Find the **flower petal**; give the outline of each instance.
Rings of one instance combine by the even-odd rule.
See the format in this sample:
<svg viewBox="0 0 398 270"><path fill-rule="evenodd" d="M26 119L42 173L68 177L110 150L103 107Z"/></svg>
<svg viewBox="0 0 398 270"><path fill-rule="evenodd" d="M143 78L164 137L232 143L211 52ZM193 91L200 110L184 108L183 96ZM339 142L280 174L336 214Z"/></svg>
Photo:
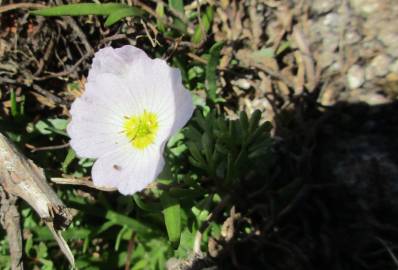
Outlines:
<svg viewBox="0 0 398 270"><path fill-rule="evenodd" d="M133 46L126 45L120 48L114 49L111 47L106 47L100 50L96 53L90 70L86 81L94 81L98 79L102 74L109 73L117 75L124 74L128 69L130 64L131 64L138 58L143 56L148 57L144 51L140 49Z"/></svg>
<svg viewBox="0 0 398 270"><path fill-rule="evenodd" d="M194 108L190 92L183 87L180 71L171 67L163 60L150 58L141 50L132 46L125 46L117 49L109 47L101 50L95 54L92 67L89 73L84 94L73 103L71 110L72 120L67 129L71 139L71 146L80 157L98 158L92 169L92 175L94 183L99 186L117 187L122 194L132 194L142 189L155 179L163 168L165 162L162 155L166 140L184 126L192 115ZM124 132L124 125L126 118L142 115L146 111L155 114L159 125L154 143L143 149L136 149Z"/></svg>
<svg viewBox="0 0 398 270"><path fill-rule="evenodd" d="M84 157L97 158L102 154L110 151L119 145L123 146L128 144L128 139L123 133L123 129L124 117L130 115L137 113L138 106L135 100L129 97L128 89L121 79L111 74L105 74L94 82L87 83L85 93L73 103L70 112L72 116L72 120L68 126L67 131L71 139L71 144L78 156Z"/></svg>
<svg viewBox="0 0 398 270"><path fill-rule="evenodd" d="M164 60L158 59L151 59L147 57L142 57L131 66L127 78L129 85L130 92L140 100L143 108L156 114L159 118L160 129L157 137L160 144L166 140L185 125L192 115L194 108L190 92L183 87L180 70L170 67ZM151 76L156 79L150 80ZM137 85L142 88L137 89Z"/></svg>
<svg viewBox="0 0 398 270"><path fill-rule="evenodd" d="M116 151L100 157L95 163L92 169L92 177L95 185L100 186L114 187L118 188L119 192L125 195L132 194L145 188L150 183L155 180L162 170L164 166L164 159L162 155L163 149L158 149L153 147L140 151L133 151L127 148L123 150Z"/></svg>

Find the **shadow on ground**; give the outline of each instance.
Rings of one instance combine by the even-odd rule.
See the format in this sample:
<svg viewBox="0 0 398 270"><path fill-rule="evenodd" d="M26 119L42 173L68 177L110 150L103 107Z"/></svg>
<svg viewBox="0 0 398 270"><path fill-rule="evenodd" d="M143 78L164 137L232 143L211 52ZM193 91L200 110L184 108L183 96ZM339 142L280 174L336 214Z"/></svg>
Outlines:
<svg viewBox="0 0 398 270"><path fill-rule="evenodd" d="M329 108L321 108L301 97L296 103L293 110L281 111L277 117L275 135L278 141L272 158L273 164L269 172L262 172L254 178L243 181L236 204L238 213L248 213L235 222L235 230L233 239L223 243L223 250L216 259L219 269L349 269L397 269L398 262L394 255L397 251L398 233L398 103L375 106L341 103ZM248 222L256 228L249 236L243 233Z"/></svg>

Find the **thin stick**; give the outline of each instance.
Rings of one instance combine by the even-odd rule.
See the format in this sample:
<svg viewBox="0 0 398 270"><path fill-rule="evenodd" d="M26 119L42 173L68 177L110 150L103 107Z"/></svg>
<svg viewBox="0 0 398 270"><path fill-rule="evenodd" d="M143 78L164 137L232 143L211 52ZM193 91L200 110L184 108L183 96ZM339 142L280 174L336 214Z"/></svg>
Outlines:
<svg viewBox="0 0 398 270"><path fill-rule="evenodd" d="M128 246L126 261L125 266L125 270L129 270L130 269L130 265L133 251L134 250L135 236L134 232L133 232L129 241Z"/></svg>
<svg viewBox="0 0 398 270"><path fill-rule="evenodd" d="M101 186L95 186L93 182L85 179L67 178L51 178L51 181L58 184L67 185L77 185L84 186L95 189L108 192L112 192L117 190L118 189L109 187Z"/></svg>
<svg viewBox="0 0 398 270"><path fill-rule="evenodd" d="M48 75L40 77L33 77L33 79L39 81L49 79L49 78L60 77L68 75L74 71L82 62L92 55L92 53L90 52L88 52L84 55L70 68L61 72L55 73L50 73L50 75Z"/></svg>
<svg viewBox="0 0 398 270"><path fill-rule="evenodd" d="M27 147L30 148L32 153L40 151L44 151L53 150L63 149L69 147L69 143L64 143L66 144L50 146L36 147L32 145L26 144Z"/></svg>

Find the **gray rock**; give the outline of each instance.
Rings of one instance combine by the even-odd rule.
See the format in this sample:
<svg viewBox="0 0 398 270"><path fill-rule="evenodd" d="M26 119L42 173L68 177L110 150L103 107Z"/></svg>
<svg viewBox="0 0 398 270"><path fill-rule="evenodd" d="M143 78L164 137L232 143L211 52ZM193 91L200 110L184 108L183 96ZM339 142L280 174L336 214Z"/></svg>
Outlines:
<svg viewBox="0 0 398 270"><path fill-rule="evenodd" d="M363 68L361 66L357 65L353 65L348 71L347 76L347 83L349 88L351 89L355 89L361 87L365 80L365 72Z"/></svg>
<svg viewBox="0 0 398 270"><path fill-rule="evenodd" d="M350 0L349 2L352 8L358 13L362 15L369 15L379 10L382 4L381 2L385 2L382 0Z"/></svg>
<svg viewBox="0 0 398 270"><path fill-rule="evenodd" d="M311 9L316 13L320 14L324 14L329 12L333 10L337 5L339 1L335 1L329 0L328 1L322 0L313 0L312 2Z"/></svg>
<svg viewBox="0 0 398 270"><path fill-rule="evenodd" d="M347 31L345 35L345 40L346 44L351 45L357 43L361 40L361 36L357 31L353 30L351 31Z"/></svg>
<svg viewBox="0 0 398 270"><path fill-rule="evenodd" d="M333 51L322 51L319 56L318 59L318 63L321 68L326 68L332 66L332 64L336 62L337 58L337 56L335 52ZM338 69L333 68L331 71L337 71Z"/></svg>
<svg viewBox="0 0 398 270"><path fill-rule="evenodd" d="M397 74L398 74L398 59L394 61L389 67L390 72Z"/></svg>
<svg viewBox="0 0 398 270"><path fill-rule="evenodd" d="M366 76L366 80L372 80L376 78L377 77L381 77L387 75L389 71L389 67L391 63L391 58L384 54L380 54L373 58L369 65L366 68L366 72L365 70Z"/></svg>
<svg viewBox="0 0 398 270"><path fill-rule="evenodd" d="M340 23L341 17L338 13L329 13L323 18L322 22L324 25L325 26L329 27L332 32L336 32L338 31L338 27Z"/></svg>

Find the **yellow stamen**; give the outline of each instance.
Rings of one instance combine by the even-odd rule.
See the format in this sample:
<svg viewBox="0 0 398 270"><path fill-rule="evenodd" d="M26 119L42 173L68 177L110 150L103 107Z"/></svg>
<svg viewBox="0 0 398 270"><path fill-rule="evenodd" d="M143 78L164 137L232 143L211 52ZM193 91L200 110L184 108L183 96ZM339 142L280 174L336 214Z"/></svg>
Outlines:
<svg viewBox="0 0 398 270"><path fill-rule="evenodd" d="M128 117L124 123L124 132L134 147L141 150L144 149L154 142L158 129L158 119L156 114L150 112L144 111L141 115Z"/></svg>

